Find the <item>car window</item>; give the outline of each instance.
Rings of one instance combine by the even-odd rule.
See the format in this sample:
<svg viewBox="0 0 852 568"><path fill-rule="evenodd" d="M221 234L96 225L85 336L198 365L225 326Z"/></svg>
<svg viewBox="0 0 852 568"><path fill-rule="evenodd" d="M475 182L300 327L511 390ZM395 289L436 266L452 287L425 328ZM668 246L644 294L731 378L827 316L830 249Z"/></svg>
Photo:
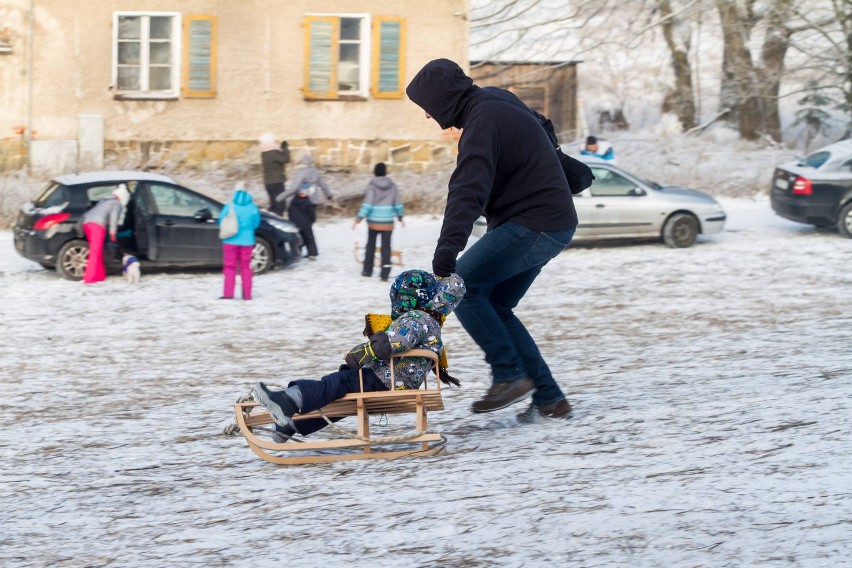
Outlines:
<svg viewBox="0 0 852 568"><path fill-rule="evenodd" d="M600 168L592 168L592 172L596 179L590 189L593 196L620 196L637 195L637 186L634 182L623 176L608 169Z"/></svg>
<svg viewBox="0 0 852 568"><path fill-rule="evenodd" d="M93 205L102 199L109 196L117 189L120 184L116 182L112 183L92 186L87 189L87 198L89 202L89 205Z"/></svg>
<svg viewBox="0 0 852 568"><path fill-rule="evenodd" d="M826 151L820 151L809 155L802 159L799 163L799 165L811 167L817 169L821 167L830 157L830 153Z"/></svg>
<svg viewBox="0 0 852 568"><path fill-rule="evenodd" d="M51 182L34 201L35 206L44 208L57 206L70 201L68 189L63 185L56 182Z"/></svg>
<svg viewBox="0 0 852 568"><path fill-rule="evenodd" d="M208 208L215 218L218 214L222 206L211 199L182 188L170 185L150 184L149 189L157 210L160 214L191 217L201 209Z"/></svg>

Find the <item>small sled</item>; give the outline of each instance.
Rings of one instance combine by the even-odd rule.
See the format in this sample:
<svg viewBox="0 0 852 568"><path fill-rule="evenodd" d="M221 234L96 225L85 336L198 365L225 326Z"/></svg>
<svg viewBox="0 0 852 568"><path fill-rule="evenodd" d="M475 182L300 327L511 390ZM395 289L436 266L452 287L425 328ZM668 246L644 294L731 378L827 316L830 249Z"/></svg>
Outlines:
<svg viewBox="0 0 852 568"><path fill-rule="evenodd" d="M353 255L356 262L360 264L364 262L365 247L360 246L358 240L354 244ZM391 250L391 265L402 266L403 264L402 252L397 250ZM374 265L380 267L381 265L380 247L376 246Z"/></svg>
<svg viewBox="0 0 852 568"><path fill-rule="evenodd" d="M357 421L357 434L349 432L350 437L313 441L309 438L295 438L285 443L278 443L259 437L252 431L259 427L273 424L272 416L255 401L237 402L235 406L236 427L245 438L252 451L265 460L277 464L291 465L361 459L383 459L407 456L425 456L443 453L446 439L440 434L428 431L427 412L444 410L440 380L436 374L435 388L429 389L425 378L422 389L414 390L397 390L373 392L363 392L363 377L361 377L361 392L348 394L317 411L293 415L293 421L309 419L355 416ZM370 436L370 415L386 415L390 414L414 414L415 431L412 435L378 437ZM430 358L437 369L439 358L434 352L423 349L414 349L396 357L416 356ZM334 424L323 430L338 429Z"/></svg>

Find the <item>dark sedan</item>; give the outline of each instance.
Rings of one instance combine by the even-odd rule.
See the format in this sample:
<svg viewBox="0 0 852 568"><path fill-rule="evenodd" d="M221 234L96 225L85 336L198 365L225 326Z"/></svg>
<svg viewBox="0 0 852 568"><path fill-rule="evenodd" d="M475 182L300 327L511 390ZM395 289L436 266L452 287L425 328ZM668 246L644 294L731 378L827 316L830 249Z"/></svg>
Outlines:
<svg viewBox="0 0 852 568"><path fill-rule="evenodd" d="M852 138L826 146L799 161L780 165L775 169L770 196L772 207L776 214L793 221L825 228L836 228L841 235L847 238L852 238Z"/></svg>
<svg viewBox="0 0 852 568"><path fill-rule="evenodd" d="M48 268L55 268L60 275L71 280L81 280L88 254L88 244L76 223L84 212L123 183L131 190L131 198L120 221L118 243L121 249L137 256L143 265L158 267L222 267L222 249L218 234L218 220L223 204L216 200L180 185L169 177L152 173L128 171L104 171L64 175L54 178L36 199L24 205L18 215L14 229L15 248L21 255ZM256 232L256 244L253 251L252 266L255 273L263 273L277 264L287 264L300 257L301 239L295 226L274 214L262 211L262 221ZM108 269L121 266L117 258L108 258Z"/></svg>

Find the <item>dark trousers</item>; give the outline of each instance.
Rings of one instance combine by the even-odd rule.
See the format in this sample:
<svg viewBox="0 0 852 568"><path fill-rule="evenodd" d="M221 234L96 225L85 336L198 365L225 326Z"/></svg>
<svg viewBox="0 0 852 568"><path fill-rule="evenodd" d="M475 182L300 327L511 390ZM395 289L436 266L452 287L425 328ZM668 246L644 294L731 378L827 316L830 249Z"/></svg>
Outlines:
<svg viewBox="0 0 852 568"><path fill-rule="evenodd" d="M307 249L307 256L314 257L318 255L318 251L312 227L316 219L316 207L307 196L297 195L292 199L288 209L288 217L299 230L304 245Z"/></svg>
<svg viewBox="0 0 852 568"><path fill-rule="evenodd" d="M303 243L307 250L307 256L314 257L318 255L318 251L312 227L308 227L307 229L301 230L299 232L302 238Z"/></svg>
<svg viewBox="0 0 852 568"><path fill-rule="evenodd" d="M380 275L383 280L388 279L391 268L391 241L392 231L377 231L372 229L368 229L368 236L365 250L365 254L363 268L363 275L372 276L377 238L381 235L381 263L382 263Z"/></svg>
<svg viewBox="0 0 852 568"><path fill-rule="evenodd" d="M361 391L359 380L359 373L357 369L345 369L325 376L318 380L298 380L290 382L288 386L298 386L302 396L301 414L307 413L319 409L349 393ZM327 426L326 420L322 418L315 419L299 420L295 422L298 432L303 435L307 435L317 431ZM365 369L363 373L364 392L372 392L388 390L384 384L372 371ZM332 418L333 423L342 418Z"/></svg>
<svg viewBox="0 0 852 568"><path fill-rule="evenodd" d="M278 201L279 196L284 193L285 189L284 183L275 183L273 184L265 184L265 188L268 194L269 202L268 210L280 216L284 216L285 206L285 201Z"/></svg>

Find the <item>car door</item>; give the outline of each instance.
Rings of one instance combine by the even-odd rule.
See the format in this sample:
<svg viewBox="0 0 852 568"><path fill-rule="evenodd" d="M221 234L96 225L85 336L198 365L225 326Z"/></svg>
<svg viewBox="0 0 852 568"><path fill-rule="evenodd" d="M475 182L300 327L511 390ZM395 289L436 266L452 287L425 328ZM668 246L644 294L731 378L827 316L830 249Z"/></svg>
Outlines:
<svg viewBox="0 0 852 568"><path fill-rule="evenodd" d="M610 168L593 166L592 170L596 179L588 191L588 199L583 204L585 213L589 216L588 235L619 237L650 235L658 234L659 222L657 208L646 190L636 181Z"/></svg>
<svg viewBox="0 0 852 568"><path fill-rule="evenodd" d="M150 237L156 234L156 216L154 212L154 203L147 186L138 183L135 191L131 194L131 198L128 208L128 213L131 217L127 222L133 232L133 241L136 253L150 260L158 260L159 252L158 239Z"/></svg>
<svg viewBox="0 0 852 568"><path fill-rule="evenodd" d="M151 223L153 230L148 233L149 247L155 246L157 250L157 260L163 262L181 262L205 264L215 264L221 262L221 241L219 240L217 220L222 206L214 200L183 187L162 182L147 182L146 187L152 204Z"/></svg>

